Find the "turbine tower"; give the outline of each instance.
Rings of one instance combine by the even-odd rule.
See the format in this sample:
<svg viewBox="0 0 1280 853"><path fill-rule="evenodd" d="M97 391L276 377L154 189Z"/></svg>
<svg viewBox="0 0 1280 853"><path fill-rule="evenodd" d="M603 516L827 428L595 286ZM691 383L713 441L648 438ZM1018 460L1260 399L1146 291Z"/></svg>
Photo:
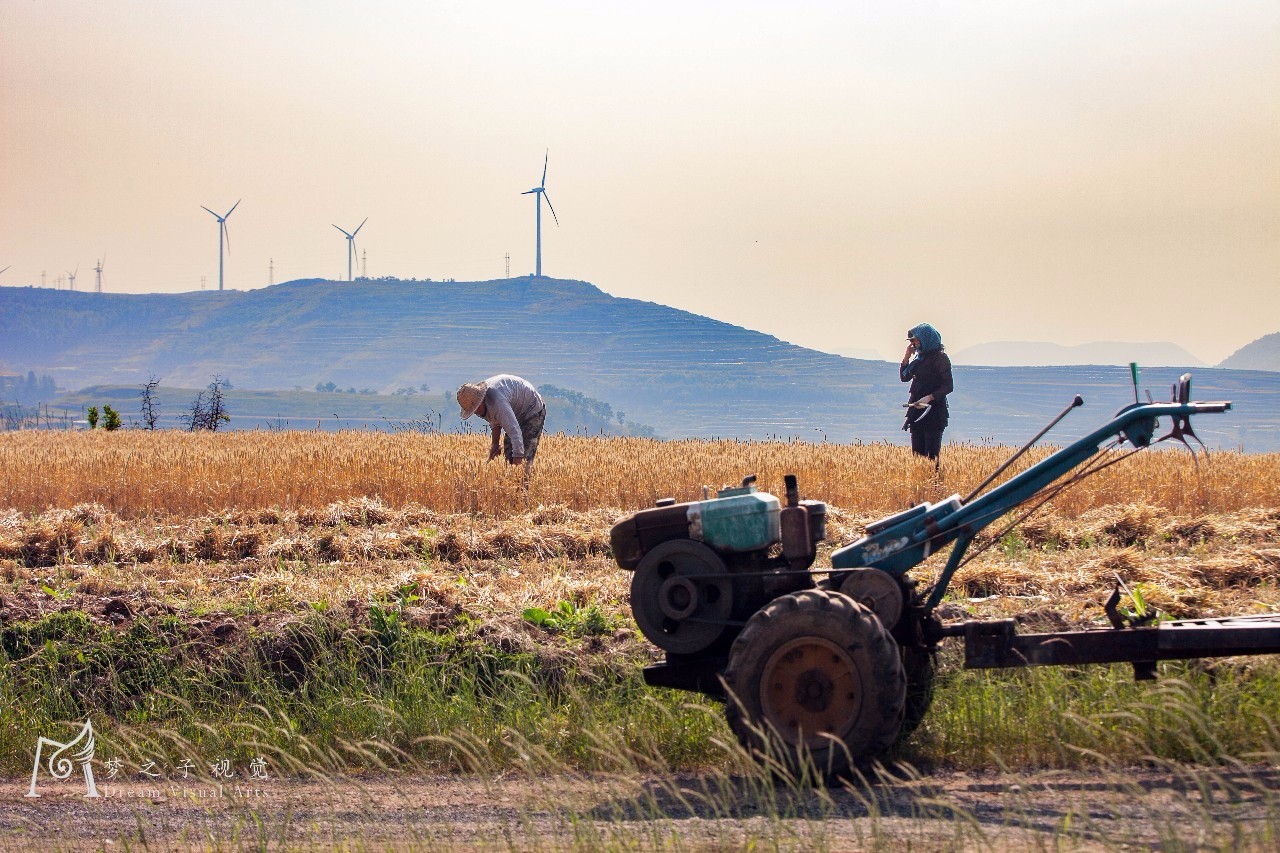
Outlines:
<svg viewBox="0 0 1280 853"><path fill-rule="evenodd" d="M354 241L356 236L363 226L367 221L367 216L354 231L349 233L335 224L333 226L345 235L348 242L348 280L353 281L352 270L353 258L355 251Z"/></svg>
<svg viewBox="0 0 1280 853"><path fill-rule="evenodd" d="M535 194L536 214L536 262L535 275L541 278L541 203L544 198L558 227L558 219L546 193L545 188L549 148L544 157L544 169L540 185L520 194Z"/></svg>
<svg viewBox="0 0 1280 853"><path fill-rule="evenodd" d="M94 268L96 275L96 293L102 293L102 274L105 263L105 251L103 257L99 260Z"/></svg>
<svg viewBox="0 0 1280 853"><path fill-rule="evenodd" d="M242 199L237 201L229 211L224 215L220 216L213 211L202 205L201 207L214 216L218 223L219 233L219 290L224 290L223 271L224 264L223 257L223 253L224 235L226 239L226 248L229 253L229 232L227 231L226 220L238 205Z"/></svg>
<svg viewBox="0 0 1280 853"><path fill-rule="evenodd" d="M66 272L70 283L69 288L71 291L75 291L75 280L78 273L78 263L75 272L70 271Z"/></svg>

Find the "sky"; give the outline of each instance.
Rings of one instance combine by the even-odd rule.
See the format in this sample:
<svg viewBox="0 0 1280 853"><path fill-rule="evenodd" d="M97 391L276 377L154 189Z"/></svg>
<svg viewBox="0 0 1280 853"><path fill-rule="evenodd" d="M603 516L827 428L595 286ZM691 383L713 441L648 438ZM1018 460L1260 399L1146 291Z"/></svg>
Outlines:
<svg viewBox="0 0 1280 853"><path fill-rule="evenodd" d="M1 286L52 286L78 267L77 290L94 288L94 263L105 255L103 286L109 292L179 292L218 287L218 223L200 206L231 214L224 284L239 291L303 277L346 278L346 231L369 219L357 238L370 277L494 280L534 271L535 195L548 156L546 191L560 224L543 208L543 274L591 282L610 294L671 305L822 350L901 356L907 327L931 321L952 351L987 341L1173 341L1210 364L1280 326L1280 5L1273 0L1049 2L665 2L439 2L0 0L0 248Z"/></svg>

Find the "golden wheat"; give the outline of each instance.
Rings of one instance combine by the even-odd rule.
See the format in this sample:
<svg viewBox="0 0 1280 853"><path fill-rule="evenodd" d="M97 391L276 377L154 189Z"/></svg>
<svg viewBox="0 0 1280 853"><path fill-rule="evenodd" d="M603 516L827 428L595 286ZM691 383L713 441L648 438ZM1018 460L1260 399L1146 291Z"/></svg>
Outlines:
<svg viewBox="0 0 1280 853"><path fill-rule="evenodd" d="M1009 454L1008 447L947 446L940 478L929 464L899 446L816 444L785 441L679 440L552 435L544 438L528 491L521 490L520 468L485 461L488 440L484 436L362 432L270 432L195 433L160 431L69 433L26 431L0 434L0 506L28 512L98 503L120 516L165 515L189 516L229 511L316 507L361 497L375 498L392 507L416 504L437 512L519 513L533 506L559 504L577 510L644 507L663 496L687 500L755 473L762 487L780 493L784 473L798 474L803 494L859 514L880 514L973 488ZM1141 502L1168 512L1196 514L1280 505L1280 454L1215 453L1208 464L1195 465L1186 452L1157 449L1121 462L1055 499L1056 512L1067 518L1107 505ZM1039 448L1017 466L1022 469L1050 451Z"/></svg>

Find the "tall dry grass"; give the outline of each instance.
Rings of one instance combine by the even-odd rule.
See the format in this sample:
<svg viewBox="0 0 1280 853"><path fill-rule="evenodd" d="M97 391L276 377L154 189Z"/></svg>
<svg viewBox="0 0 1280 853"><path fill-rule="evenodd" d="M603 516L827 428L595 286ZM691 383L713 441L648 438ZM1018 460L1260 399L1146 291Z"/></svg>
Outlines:
<svg viewBox="0 0 1280 853"><path fill-rule="evenodd" d="M576 510L643 507L666 495L686 501L702 495L702 487L737 483L745 474L758 474L761 486L780 493L784 473L798 474L803 494L862 515L888 512L956 492L965 494L1008 456L1010 448L958 445L945 447L941 476L905 448L886 444L846 445L778 441L690 440L669 441L624 437L545 436L527 493L520 488L520 469L486 460L486 436L363 432L253 432L203 433L130 431L75 433L25 431L0 434L0 506L28 512L95 502L122 516L207 514L240 509L316 507L360 497L376 497L391 507L413 503L435 511L504 515L539 505L560 504ZM1183 450L1153 450L1123 461L1056 499L1057 512L1068 519L1098 507L1138 501L1175 513L1231 512L1245 507L1280 507L1280 454L1219 453L1197 467ZM1028 455L1015 471L1050 452L1042 448Z"/></svg>

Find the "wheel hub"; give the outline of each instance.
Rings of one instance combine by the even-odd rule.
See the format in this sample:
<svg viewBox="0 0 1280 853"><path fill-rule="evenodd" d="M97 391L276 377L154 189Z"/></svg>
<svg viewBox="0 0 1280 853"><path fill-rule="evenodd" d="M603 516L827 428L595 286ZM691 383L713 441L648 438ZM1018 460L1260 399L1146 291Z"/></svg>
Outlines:
<svg viewBox="0 0 1280 853"><path fill-rule="evenodd" d="M824 747L832 736L842 740L857 722L862 708L862 697L858 688L858 673L852 658L847 651L831 641L817 637L800 637L785 643L768 659L761 684L761 704L766 722L787 742L812 748Z"/></svg>
<svg viewBox="0 0 1280 853"><path fill-rule="evenodd" d="M814 713L825 711L830 705L832 698L834 683L827 673L818 669L811 669L801 674L796 680L795 702L807 711Z"/></svg>

